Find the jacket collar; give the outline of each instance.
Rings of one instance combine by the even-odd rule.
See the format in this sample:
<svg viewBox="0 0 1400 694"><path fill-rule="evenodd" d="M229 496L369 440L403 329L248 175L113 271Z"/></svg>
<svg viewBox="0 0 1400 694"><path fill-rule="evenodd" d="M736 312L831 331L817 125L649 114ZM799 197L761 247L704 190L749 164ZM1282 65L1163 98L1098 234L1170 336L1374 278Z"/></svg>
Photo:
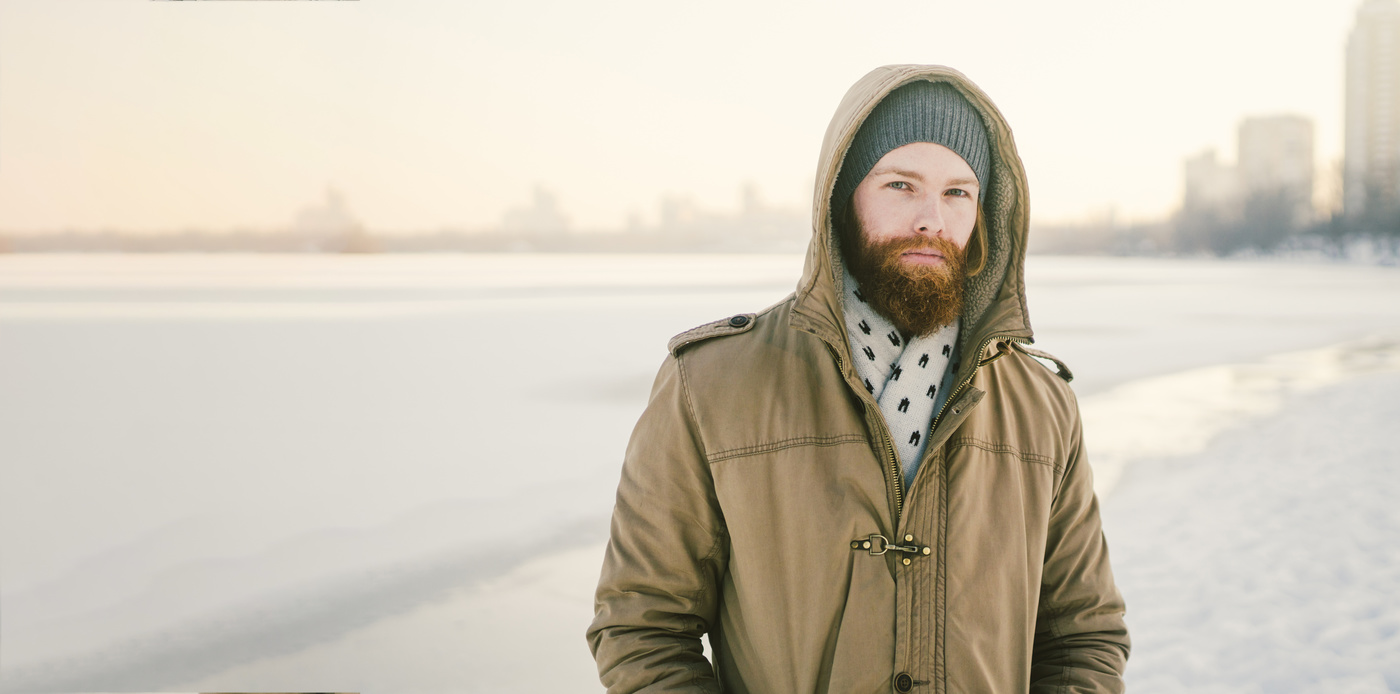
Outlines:
<svg viewBox="0 0 1400 694"><path fill-rule="evenodd" d="M958 89L984 118L990 142L991 156L990 179L983 206L989 241L987 266L980 274L965 281L965 304L958 346L963 357L957 380L970 377L981 356L969 353L998 336L1031 343L1033 337L1025 304L1024 265L1028 220L1028 189L1024 168L1015 148L1011 130L1000 112L982 90L956 70L941 66L915 65L891 65L875 69L860 79L844 96L825 134L817 167L812 214L813 235L808 248L789 326L817 335L841 354L848 371L853 369L848 338L842 317L842 270L840 251L831 223L831 196L843 158L862 122L885 95L904 84L918 80L948 82Z"/></svg>

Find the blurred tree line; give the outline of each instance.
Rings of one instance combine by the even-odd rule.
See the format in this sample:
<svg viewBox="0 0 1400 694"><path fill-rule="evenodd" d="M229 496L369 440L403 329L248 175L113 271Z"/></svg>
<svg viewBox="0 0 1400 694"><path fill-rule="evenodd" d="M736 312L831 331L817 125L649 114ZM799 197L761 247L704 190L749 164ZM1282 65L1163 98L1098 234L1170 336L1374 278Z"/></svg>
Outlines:
<svg viewBox="0 0 1400 694"><path fill-rule="evenodd" d="M1358 246L1371 248L1373 253L1395 260L1400 254L1400 205L1372 205L1363 213L1347 215L1337 211L1323 219L1299 219L1285 193L1265 191L1248 195L1237 214L1227 215L1218 208L1181 210L1173 221L1173 251L1184 254L1209 253L1218 256L1291 252L1315 252L1334 258L1345 258Z"/></svg>

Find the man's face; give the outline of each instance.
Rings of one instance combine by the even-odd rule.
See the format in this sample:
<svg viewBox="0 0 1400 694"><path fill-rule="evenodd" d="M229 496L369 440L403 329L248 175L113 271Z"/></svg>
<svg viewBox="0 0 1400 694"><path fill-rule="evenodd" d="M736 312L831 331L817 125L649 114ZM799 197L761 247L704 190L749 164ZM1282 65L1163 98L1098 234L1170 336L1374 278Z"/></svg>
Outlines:
<svg viewBox="0 0 1400 694"><path fill-rule="evenodd" d="M890 151L875 164L853 193L852 206L856 229L848 240L847 264L874 308L908 336L925 335L957 318L961 311L964 251L976 225L979 184L969 165L949 148L931 143L912 143Z"/></svg>
<svg viewBox="0 0 1400 694"><path fill-rule="evenodd" d="M854 191L853 202L856 216L865 238L876 244L897 240L943 238L964 250L972 233L976 218L979 183L967 162L947 147L932 143L917 142L902 146L887 153L876 163ZM924 245L912 248L901 255L900 262L911 267L940 265L944 260L941 253Z"/></svg>

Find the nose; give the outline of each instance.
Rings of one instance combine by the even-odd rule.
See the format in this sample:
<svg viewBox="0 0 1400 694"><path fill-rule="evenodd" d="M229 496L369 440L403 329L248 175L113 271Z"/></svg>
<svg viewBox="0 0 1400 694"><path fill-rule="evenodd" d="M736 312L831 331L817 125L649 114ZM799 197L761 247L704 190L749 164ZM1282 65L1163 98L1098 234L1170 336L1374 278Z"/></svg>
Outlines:
<svg viewBox="0 0 1400 694"><path fill-rule="evenodd" d="M944 230L944 222L940 206L936 199L920 205L914 220L914 225L916 232L922 235L936 236Z"/></svg>

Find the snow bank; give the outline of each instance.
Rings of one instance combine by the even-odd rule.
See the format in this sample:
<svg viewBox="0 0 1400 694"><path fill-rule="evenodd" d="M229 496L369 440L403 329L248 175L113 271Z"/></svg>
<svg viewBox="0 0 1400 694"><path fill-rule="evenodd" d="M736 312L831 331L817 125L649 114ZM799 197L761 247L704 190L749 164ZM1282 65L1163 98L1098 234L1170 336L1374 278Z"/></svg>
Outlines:
<svg viewBox="0 0 1400 694"><path fill-rule="evenodd" d="M1185 457L1140 461L1127 469L1103 510L1117 578L1126 598L1133 650L1128 673L1129 691L1139 694L1187 692L1376 693L1400 691L1400 487L1400 440L1394 433L1400 414L1400 375L1388 374L1359 378L1311 392L1272 417L1224 433L1198 453Z"/></svg>

